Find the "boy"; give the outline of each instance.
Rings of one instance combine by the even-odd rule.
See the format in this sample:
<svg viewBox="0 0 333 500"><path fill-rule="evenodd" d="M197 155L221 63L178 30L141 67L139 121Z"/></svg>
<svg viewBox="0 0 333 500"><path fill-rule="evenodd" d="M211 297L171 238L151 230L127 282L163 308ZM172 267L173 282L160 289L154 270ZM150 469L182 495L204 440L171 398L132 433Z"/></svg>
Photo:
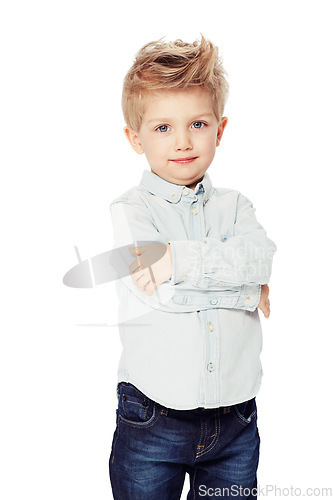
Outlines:
<svg viewBox="0 0 333 500"><path fill-rule="evenodd" d="M223 114L228 88L224 70L216 47L202 36L192 44L181 41L148 43L139 52L124 80L122 106L126 123L125 134L137 154L145 154L151 170L144 170L140 185L129 189L110 204L116 246L133 245L129 257L129 275L116 283L120 301L119 327L123 349L118 372L118 398L117 421L109 463L111 484L115 500L171 500L180 498L186 471L190 477L190 491L187 498L233 496L256 498L257 472L260 439L257 427L256 395L261 384L262 370L260 360L262 337L258 308L269 318L268 283L276 247L257 220L251 201L237 191L225 188L214 188L207 173L228 120Z"/></svg>

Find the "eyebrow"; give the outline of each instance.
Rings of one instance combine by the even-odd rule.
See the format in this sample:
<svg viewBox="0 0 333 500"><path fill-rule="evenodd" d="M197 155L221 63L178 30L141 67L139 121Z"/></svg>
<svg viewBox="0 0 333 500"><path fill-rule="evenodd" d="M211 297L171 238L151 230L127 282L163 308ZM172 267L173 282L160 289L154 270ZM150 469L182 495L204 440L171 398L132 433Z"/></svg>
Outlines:
<svg viewBox="0 0 333 500"><path fill-rule="evenodd" d="M197 119L204 117L209 117L214 116L214 114L210 112L206 112L208 113L200 113L194 116L190 121L194 121L192 120ZM173 120L170 118L153 118L147 122L148 124L154 122L169 122Z"/></svg>

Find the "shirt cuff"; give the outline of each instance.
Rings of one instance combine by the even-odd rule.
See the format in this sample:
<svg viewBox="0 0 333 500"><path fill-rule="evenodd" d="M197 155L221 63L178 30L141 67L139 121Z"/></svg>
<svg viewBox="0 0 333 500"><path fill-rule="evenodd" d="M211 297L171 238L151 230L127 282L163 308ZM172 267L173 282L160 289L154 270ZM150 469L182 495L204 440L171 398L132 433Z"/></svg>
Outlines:
<svg viewBox="0 0 333 500"><path fill-rule="evenodd" d="M254 311L257 307L259 303L260 299L261 291L261 285L255 284L251 285L242 285L240 295L236 304L234 308L241 309L245 309L250 311Z"/></svg>

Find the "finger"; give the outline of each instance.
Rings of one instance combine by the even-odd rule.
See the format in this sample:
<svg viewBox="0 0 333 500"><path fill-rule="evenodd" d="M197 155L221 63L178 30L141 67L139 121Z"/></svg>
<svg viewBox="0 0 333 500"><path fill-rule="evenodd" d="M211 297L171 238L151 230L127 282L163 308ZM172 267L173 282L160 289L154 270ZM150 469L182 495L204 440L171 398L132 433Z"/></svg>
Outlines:
<svg viewBox="0 0 333 500"><path fill-rule="evenodd" d="M129 266L129 270L130 274L131 274L137 270L142 268L141 264L141 260L139 256L138 258L133 261Z"/></svg>
<svg viewBox="0 0 333 500"><path fill-rule="evenodd" d="M129 250L131 254L136 255L138 256L142 254L141 247L129 247L128 250Z"/></svg>
<svg viewBox="0 0 333 500"><path fill-rule="evenodd" d="M147 286L150 281L149 275L147 278L147 275L143 275L136 283L136 284L140 291L145 291L145 287Z"/></svg>
<svg viewBox="0 0 333 500"><path fill-rule="evenodd" d="M146 289L146 294L149 296L151 296L156 289L156 287L152 281L150 281L147 286Z"/></svg>
<svg viewBox="0 0 333 500"><path fill-rule="evenodd" d="M262 306L258 308L262 311L262 314L263 312L265 318L268 318L270 314L270 308L265 306Z"/></svg>
<svg viewBox="0 0 333 500"><path fill-rule="evenodd" d="M135 272L138 268L139 267L137 261L138 260L133 261L129 266L129 273L131 274Z"/></svg>
<svg viewBox="0 0 333 500"><path fill-rule="evenodd" d="M132 273L132 279L135 284L137 283L139 279L143 276L143 271L140 269L136 270L136 271Z"/></svg>
<svg viewBox="0 0 333 500"><path fill-rule="evenodd" d="M134 274L133 273L142 271L142 268L140 264L136 263L136 265L133 265L130 269L129 267L130 274Z"/></svg>
<svg viewBox="0 0 333 500"><path fill-rule="evenodd" d="M129 247L128 250L132 253L137 255L141 255L147 249L147 245L143 245L145 246L139 246Z"/></svg>

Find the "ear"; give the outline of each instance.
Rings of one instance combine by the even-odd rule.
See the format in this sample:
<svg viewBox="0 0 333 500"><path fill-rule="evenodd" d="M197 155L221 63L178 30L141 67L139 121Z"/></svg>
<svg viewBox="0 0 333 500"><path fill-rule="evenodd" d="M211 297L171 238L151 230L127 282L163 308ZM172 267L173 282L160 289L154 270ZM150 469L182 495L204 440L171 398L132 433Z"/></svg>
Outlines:
<svg viewBox="0 0 333 500"><path fill-rule="evenodd" d="M139 138L138 133L134 131L134 130L127 126L125 127L124 128L124 132L132 148L139 154L143 154L145 152L144 151Z"/></svg>
<svg viewBox="0 0 333 500"><path fill-rule="evenodd" d="M222 117L221 121L218 127L217 131L216 146L219 146L223 133L224 130L227 124L228 120L228 118L226 117Z"/></svg>

